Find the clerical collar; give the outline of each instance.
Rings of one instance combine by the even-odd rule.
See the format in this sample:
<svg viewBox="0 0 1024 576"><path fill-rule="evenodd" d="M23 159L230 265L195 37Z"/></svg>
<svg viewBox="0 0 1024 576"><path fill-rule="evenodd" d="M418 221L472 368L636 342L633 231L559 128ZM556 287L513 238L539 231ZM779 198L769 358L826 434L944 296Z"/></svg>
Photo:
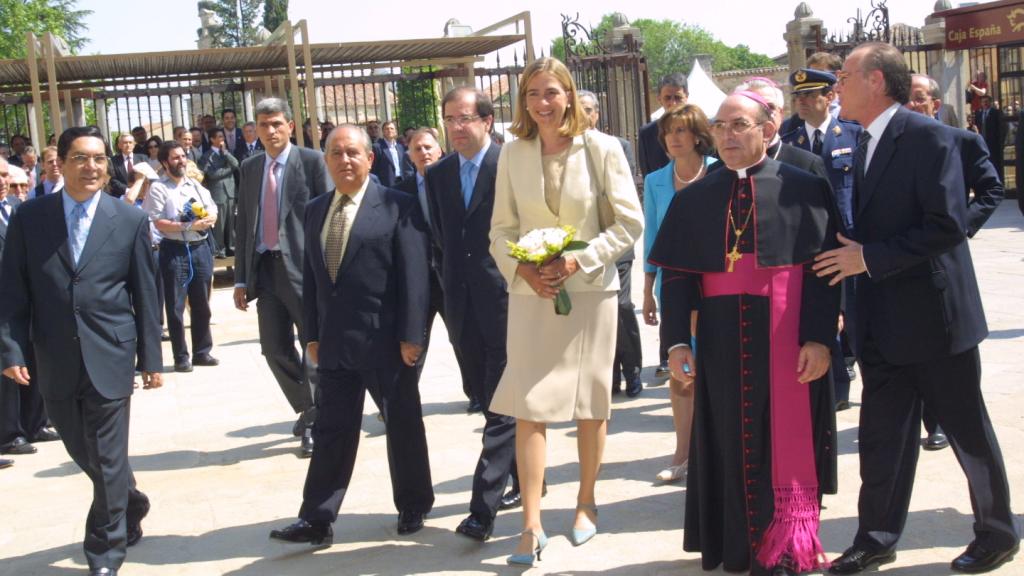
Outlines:
<svg viewBox="0 0 1024 576"><path fill-rule="evenodd" d="M767 156L764 153L759 160L753 164L739 169L734 170L737 174L737 178L743 179L748 178L748 170L752 174L757 172L757 169L762 165L765 160Z"/></svg>

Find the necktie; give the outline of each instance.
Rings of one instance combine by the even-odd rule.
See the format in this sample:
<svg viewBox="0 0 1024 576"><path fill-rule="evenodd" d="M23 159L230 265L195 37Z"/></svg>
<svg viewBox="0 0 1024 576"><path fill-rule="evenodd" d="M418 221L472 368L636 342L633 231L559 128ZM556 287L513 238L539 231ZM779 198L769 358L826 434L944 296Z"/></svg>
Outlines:
<svg viewBox="0 0 1024 576"><path fill-rule="evenodd" d="M820 155L822 150L822 134L820 129L816 129L813 134L812 151L815 155Z"/></svg>
<svg viewBox="0 0 1024 576"><path fill-rule="evenodd" d="M80 204L76 204L73 209L71 215L70 246L74 265L77 267L82 252L88 236L88 229L85 222L87 215L84 205Z"/></svg>
<svg viewBox="0 0 1024 576"><path fill-rule="evenodd" d="M464 206L468 209L472 197L477 167L471 162L465 162L460 169L460 175L462 190L464 201Z"/></svg>
<svg viewBox="0 0 1024 576"><path fill-rule="evenodd" d="M2 217L3 222L6 223L9 221L10 214L9 211L9 206L5 198L4 200L0 201L0 217Z"/></svg>
<svg viewBox="0 0 1024 576"><path fill-rule="evenodd" d="M254 151L254 144L250 143L249 145L248 143L248 149L249 155L252 155Z"/></svg>
<svg viewBox="0 0 1024 576"><path fill-rule="evenodd" d="M129 154L129 156L126 156L126 169L128 176L132 176L134 172L132 158Z"/></svg>
<svg viewBox="0 0 1024 576"><path fill-rule="evenodd" d="M325 246L325 263L332 282L336 280L337 274L344 254L345 232L348 226L347 215L344 210L351 200L349 196L342 195L331 215Z"/></svg>
<svg viewBox="0 0 1024 576"><path fill-rule="evenodd" d="M853 207L855 211L859 205L860 188L861 190L866 171L867 152L868 144L871 138L870 134L867 130L863 130L858 138L857 147L854 154L854 190Z"/></svg>
<svg viewBox="0 0 1024 576"><path fill-rule="evenodd" d="M277 180L276 173L277 161L270 164L267 171L262 210L263 217L262 222L262 235L263 243L267 250L275 250L278 245L279 236L278 229L278 207Z"/></svg>

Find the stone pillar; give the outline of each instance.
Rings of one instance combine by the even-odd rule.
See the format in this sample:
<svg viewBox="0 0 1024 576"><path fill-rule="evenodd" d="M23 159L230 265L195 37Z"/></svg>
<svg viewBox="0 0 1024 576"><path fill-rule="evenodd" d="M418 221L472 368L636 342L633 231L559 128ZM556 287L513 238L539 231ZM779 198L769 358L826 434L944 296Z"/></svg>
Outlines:
<svg viewBox="0 0 1024 576"><path fill-rule="evenodd" d="M801 2L797 7L794 13L794 20L788 23L786 32L783 36L787 44L789 69L793 70L806 67L806 50L815 46L816 33L818 29L823 37L826 32L822 19L814 18L812 11L806 2Z"/></svg>
<svg viewBox="0 0 1024 576"><path fill-rule="evenodd" d="M96 122L105 139L109 142L110 136L108 126L106 100L99 97L99 99L93 99L94 111L95 109Z"/></svg>
<svg viewBox="0 0 1024 576"><path fill-rule="evenodd" d="M962 127L967 125L969 109L965 102L964 94L970 79L969 64L965 55L966 51L939 49L929 54L927 73L940 85L942 106L949 106L954 109ZM944 18L930 17L925 18L925 24L922 29L923 41L926 45L944 46L946 31ZM934 6L935 12L951 9L953 5L947 0L937 0Z"/></svg>
<svg viewBox="0 0 1024 576"><path fill-rule="evenodd" d="M189 125L183 121L182 99L179 94L172 94L170 97L170 104L172 119L172 127L181 126L189 127Z"/></svg>

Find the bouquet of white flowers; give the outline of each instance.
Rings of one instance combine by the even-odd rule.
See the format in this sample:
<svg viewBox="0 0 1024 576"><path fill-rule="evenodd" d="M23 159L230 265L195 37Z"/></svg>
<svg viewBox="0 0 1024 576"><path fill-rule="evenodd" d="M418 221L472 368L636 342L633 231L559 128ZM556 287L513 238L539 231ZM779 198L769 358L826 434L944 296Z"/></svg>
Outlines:
<svg viewBox="0 0 1024 576"><path fill-rule="evenodd" d="M510 256L520 262L540 266L549 262L559 257L566 251L585 249L589 245L585 242L573 240L577 230L571 226L567 226L537 229L533 230L521 237L518 242L507 241ZM572 310L571 299L563 286L559 291L554 303L556 315L568 315Z"/></svg>

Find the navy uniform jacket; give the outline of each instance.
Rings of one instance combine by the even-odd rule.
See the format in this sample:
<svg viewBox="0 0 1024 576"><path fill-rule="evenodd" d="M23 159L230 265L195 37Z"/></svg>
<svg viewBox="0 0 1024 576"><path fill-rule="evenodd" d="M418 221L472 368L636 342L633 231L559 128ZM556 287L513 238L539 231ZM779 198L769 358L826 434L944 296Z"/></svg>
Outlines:
<svg viewBox="0 0 1024 576"><path fill-rule="evenodd" d="M900 107L881 136L862 183L858 183L855 239L863 245L863 256L869 273L856 276L857 312L851 331L855 352L859 354L868 331L887 362L897 365L920 363L968 351L982 341L988 332L967 239L968 221L963 166L956 139L945 126L925 116Z"/></svg>
<svg viewBox="0 0 1024 576"><path fill-rule="evenodd" d="M855 122L832 117L828 126L824 131L821 154L832 189L846 230L853 230L853 182L854 178L853 165L853 157L862 128ZM812 140L808 137L804 121L798 117L791 122L789 131L781 135L782 141L808 151L812 150Z"/></svg>

